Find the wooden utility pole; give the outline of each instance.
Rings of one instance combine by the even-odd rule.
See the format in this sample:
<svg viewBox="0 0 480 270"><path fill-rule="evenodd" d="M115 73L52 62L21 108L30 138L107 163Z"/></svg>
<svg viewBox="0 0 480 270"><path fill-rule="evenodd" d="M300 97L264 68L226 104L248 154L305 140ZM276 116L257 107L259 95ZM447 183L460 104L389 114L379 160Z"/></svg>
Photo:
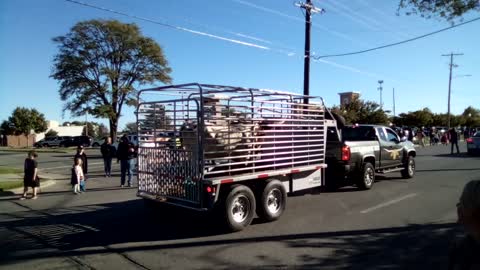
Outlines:
<svg viewBox="0 0 480 270"><path fill-rule="evenodd" d="M310 48L311 26L311 14L314 13L322 12L325 10L317 8L312 4L311 0L306 0L306 3L301 2L295 3L299 7L305 9L305 40L304 63L304 95L309 97L310 93L309 91L310 59ZM308 104L308 99L306 96L304 99L304 104Z"/></svg>
<svg viewBox="0 0 480 270"><path fill-rule="evenodd" d="M453 67L457 67L457 65L454 65L453 62L453 57L456 56L460 56L464 54L462 53L458 53L456 54L452 52L453 53L442 55L443 56L448 56L450 57L450 61L449 68L450 69L449 76L448 98L448 102L447 121L448 128L450 128L451 124L450 105L451 103L451 87L452 75L452 71Z"/></svg>

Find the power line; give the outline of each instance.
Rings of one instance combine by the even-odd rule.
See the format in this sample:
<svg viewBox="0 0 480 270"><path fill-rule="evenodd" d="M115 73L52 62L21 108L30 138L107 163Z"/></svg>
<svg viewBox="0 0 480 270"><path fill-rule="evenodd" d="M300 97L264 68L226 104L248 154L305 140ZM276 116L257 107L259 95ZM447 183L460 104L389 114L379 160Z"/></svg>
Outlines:
<svg viewBox="0 0 480 270"><path fill-rule="evenodd" d="M305 59L305 55L298 54L294 51L286 51L282 49L276 49L265 46L260 45L227 38L219 36L186 28L173 25L168 23L160 22L150 19L138 16L129 14L111 9L98 6L74 0L64 0L64 1L83 6L99 10L116 14L123 16L152 23L173 29L178 30L184 31L190 33L209 37L230 42L259 49L266 50L283 54L290 57L295 56L301 57L301 59ZM313 60L319 62L352 72L365 75L371 77L376 77L380 76L380 75L357 69L353 67L339 64L337 63L321 59L317 59L313 58Z"/></svg>
<svg viewBox="0 0 480 270"><path fill-rule="evenodd" d="M478 18L473 19L445 28L432 32L419 36L409 39L385 45L364 50L357 51L353 52L337 54L323 55L312 57L315 59L328 58L333 57L337 57L353 55L366 53L368 52L386 48L395 46L410 42L430 36L458 27L480 20L480 17L476 17Z"/></svg>
<svg viewBox="0 0 480 270"><path fill-rule="evenodd" d="M156 21L146 18L133 15L130 15L126 13L94 5L74 0L64 0L64 1L84 6L100 10L105 11L132 18L145 21L173 29L191 33L194 34L208 37L233 43L245 46L252 47L265 50L272 50L269 47L249 42L241 41L242 40L233 39L212 34L191 29L183 27L177 26L167 23Z"/></svg>

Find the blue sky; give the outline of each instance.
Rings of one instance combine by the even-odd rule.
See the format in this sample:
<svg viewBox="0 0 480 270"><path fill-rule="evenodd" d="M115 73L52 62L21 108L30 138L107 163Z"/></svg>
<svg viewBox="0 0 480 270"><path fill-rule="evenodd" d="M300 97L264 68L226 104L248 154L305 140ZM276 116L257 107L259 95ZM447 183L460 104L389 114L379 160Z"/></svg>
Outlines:
<svg viewBox="0 0 480 270"><path fill-rule="evenodd" d="M62 0L2 0L0 4L0 94L0 120L6 119L17 106L33 107L44 113L47 119L61 121L75 120L68 113L62 114L62 103L59 99L57 82L49 77L53 58L57 50L51 39L56 36L65 35L76 22L91 19L113 19L137 23L145 35L153 38L161 45L173 71L171 75L175 83L195 82L275 89L299 92L303 92L303 65L304 29L303 16L292 0L166 0L158 1L136 0L80 0L83 2L174 25L230 39L234 39L255 45L249 46L169 28L136 19L78 5ZM325 62L311 62L311 94L323 97L328 105L339 104L338 92L359 91L363 99L379 101L378 80L384 80L383 90L384 109L392 110L392 88L396 88L396 113L405 112L428 107L435 112L447 112L448 58L440 55L452 52L463 52L463 56L455 57L455 63L460 66L455 69L452 84L452 113L459 114L469 105L480 108L480 56L478 52L480 20L427 38L398 46L359 55L336 58L325 58ZM418 16L395 16L398 0L314 0L315 5L325 9L326 13L314 15L313 20L311 49L317 55L355 51L403 40L449 26L447 22L437 19L424 19ZM133 109L127 109L120 121L120 128L134 119ZM465 21L480 16L477 11L464 16ZM469 73L472 77L461 77ZM268 47L263 49L254 46Z"/></svg>

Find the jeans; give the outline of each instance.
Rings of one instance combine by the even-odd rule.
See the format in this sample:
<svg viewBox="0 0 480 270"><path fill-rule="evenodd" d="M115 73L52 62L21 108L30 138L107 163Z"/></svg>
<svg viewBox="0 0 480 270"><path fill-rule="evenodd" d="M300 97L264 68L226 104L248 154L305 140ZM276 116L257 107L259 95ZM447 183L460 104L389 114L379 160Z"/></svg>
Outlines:
<svg viewBox="0 0 480 270"><path fill-rule="evenodd" d="M111 157L109 158L104 158L104 171L106 176L110 176L111 174L111 169L112 159Z"/></svg>
<svg viewBox="0 0 480 270"><path fill-rule="evenodd" d="M458 154L460 153L458 143L458 141L452 141L451 144L451 154L453 154L454 149L454 145L456 146L457 154Z"/></svg>
<svg viewBox="0 0 480 270"><path fill-rule="evenodd" d="M129 159L125 160L120 160L121 174L121 185L125 185L125 179L126 173L128 176L128 185L131 185L132 172L134 159Z"/></svg>

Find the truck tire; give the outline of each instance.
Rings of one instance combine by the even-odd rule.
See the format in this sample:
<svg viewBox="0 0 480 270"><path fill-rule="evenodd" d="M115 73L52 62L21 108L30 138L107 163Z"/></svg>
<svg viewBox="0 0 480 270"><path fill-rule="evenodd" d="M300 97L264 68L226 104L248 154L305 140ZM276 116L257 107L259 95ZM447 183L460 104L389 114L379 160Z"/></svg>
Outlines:
<svg viewBox="0 0 480 270"><path fill-rule="evenodd" d="M414 177L415 173L415 161L413 157L411 156L409 156L404 165L405 168L401 171L401 174L404 179L410 179Z"/></svg>
<svg viewBox="0 0 480 270"><path fill-rule="evenodd" d="M365 190L371 189L375 180L375 171L374 167L371 163L367 162L365 162L360 176L358 180L357 181L357 185L360 189Z"/></svg>
<svg viewBox="0 0 480 270"><path fill-rule="evenodd" d="M257 210L258 215L262 220L267 221L273 221L279 219L285 210L287 194L284 185L278 180L272 179L265 186L261 195L258 203Z"/></svg>
<svg viewBox="0 0 480 270"><path fill-rule="evenodd" d="M225 199L224 207L223 208L225 220L227 227L230 231L240 231L247 227L252 221L255 215L256 203L254 194L250 188L246 186L242 185L233 185L230 191Z"/></svg>

